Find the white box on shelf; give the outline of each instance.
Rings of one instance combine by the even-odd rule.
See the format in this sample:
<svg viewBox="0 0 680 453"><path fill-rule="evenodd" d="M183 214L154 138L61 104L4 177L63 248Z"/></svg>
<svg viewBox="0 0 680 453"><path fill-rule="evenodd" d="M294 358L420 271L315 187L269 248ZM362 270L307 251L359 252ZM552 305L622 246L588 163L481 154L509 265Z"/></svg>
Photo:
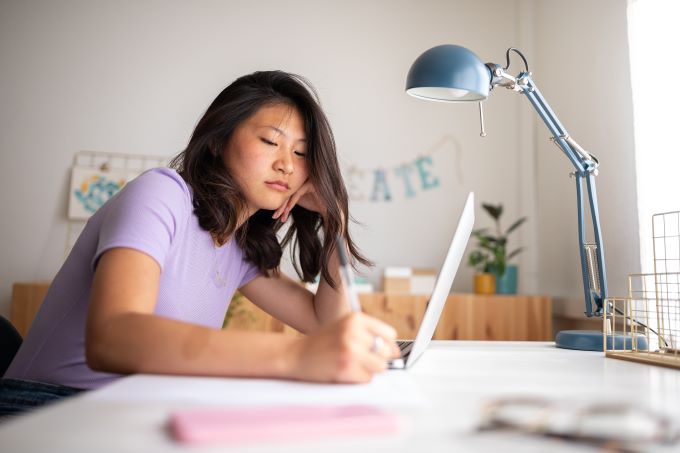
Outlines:
<svg viewBox="0 0 680 453"><path fill-rule="evenodd" d="M406 278L410 278L413 273L412 268L408 267L401 267L391 266L384 269L384 277Z"/></svg>

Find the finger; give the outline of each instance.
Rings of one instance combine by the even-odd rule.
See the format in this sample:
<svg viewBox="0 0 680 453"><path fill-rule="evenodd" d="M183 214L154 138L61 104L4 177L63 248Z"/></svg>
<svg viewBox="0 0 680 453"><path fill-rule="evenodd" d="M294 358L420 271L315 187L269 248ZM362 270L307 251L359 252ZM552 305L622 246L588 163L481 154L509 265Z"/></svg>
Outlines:
<svg viewBox="0 0 680 453"><path fill-rule="evenodd" d="M297 202L297 200L293 200L297 193L297 192L289 197L274 213L273 218L278 218L285 215L287 210L288 212ZM281 219L284 223L287 219L287 215L285 217Z"/></svg>
<svg viewBox="0 0 680 453"><path fill-rule="evenodd" d="M397 343L393 341L393 342L390 343L390 358L395 359L402 357L401 349L400 348L397 344Z"/></svg>
<svg viewBox="0 0 680 453"><path fill-rule="evenodd" d="M393 359L401 357L401 351L399 347L395 341L387 339L383 337L374 337L371 346L371 350L373 353L383 357L386 361L387 360ZM383 341L377 343L375 338L381 338Z"/></svg>
<svg viewBox="0 0 680 453"><path fill-rule="evenodd" d="M369 316L365 316L368 330L375 336L377 335L383 337L383 345L380 349L383 356L390 359L401 357L401 351L395 340L396 340L396 330L391 326L378 319Z"/></svg>
<svg viewBox="0 0 680 453"><path fill-rule="evenodd" d="M369 345L369 350L373 345L373 343L376 336L382 338L383 345L380 349L387 357L400 356L400 351L395 341L396 337L396 330L391 326L378 319L360 312L347 315L346 321L350 323L351 329L355 331L357 336L355 341L361 341L365 344Z"/></svg>
<svg viewBox="0 0 680 453"><path fill-rule="evenodd" d="M278 207L272 216L272 218L276 219L279 218L284 211L287 205L288 200L285 201L279 208Z"/></svg>
<svg viewBox="0 0 680 453"><path fill-rule="evenodd" d="M283 214L282 217L282 221L285 222L287 221L289 214L292 209L297 203L304 193L301 193L301 189L293 195L284 206Z"/></svg>
<svg viewBox="0 0 680 453"><path fill-rule="evenodd" d="M295 199L295 203L291 204L289 202L289 207L291 208L299 201L301 197L313 191L313 187L310 183L306 183L297 191L296 191L294 195Z"/></svg>
<svg viewBox="0 0 680 453"><path fill-rule="evenodd" d="M391 359L396 358L401 356L400 350L395 343L382 337L365 332L357 340L361 352L368 352L368 359L364 359L362 364L369 369L380 371L387 368L387 362Z"/></svg>
<svg viewBox="0 0 680 453"><path fill-rule="evenodd" d="M393 359L400 358L402 355L401 350L396 341L392 339L381 337L383 340L378 351L381 355L387 359Z"/></svg>
<svg viewBox="0 0 680 453"><path fill-rule="evenodd" d="M387 359L371 350L372 338L366 335L356 337L351 348L354 364L349 374L354 375L365 373L372 374L383 371L387 368Z"/></svg>
<svg viewBox="0 0 680 453"><path fill-rule="evenodd" d="M388 358L377 352L372 351L369 345L369 349L363 353L360 359L360 363L364 370L371 373L381 372L387 369L388 365ZM385 350L384 346L382 349Z"/></svg>
<svg viewBox="0 0 680 453"><path fill-rule="evenodd" d="M385 340L389 340L391 341L396 339L397 333L393 327L386 323L378 319L368 315L362 314L361 318L363 322L367 329L375 335L381 335Z"/></svg>

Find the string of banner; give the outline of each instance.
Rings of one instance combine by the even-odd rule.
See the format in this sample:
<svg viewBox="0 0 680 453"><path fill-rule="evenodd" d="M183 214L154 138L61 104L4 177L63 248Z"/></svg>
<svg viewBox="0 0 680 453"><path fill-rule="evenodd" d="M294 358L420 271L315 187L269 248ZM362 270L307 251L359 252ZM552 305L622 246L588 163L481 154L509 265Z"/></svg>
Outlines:
<svg viewBox="0 0 680 453"><path fill-rule="evenodd" d="M399 199L412 199L425 192L437 189L441 186L441 179L438 173L438 156L443 152L450 152L453 147L455 161L454 165L457 179L459 184L463 184L463 179L460 162L461 156L461 148L454 136L446 135L426 152L420 154L414 159L392 167L362 168L352 164L346 166L343 170L350 200L365 202L389 202Z"/></svg>

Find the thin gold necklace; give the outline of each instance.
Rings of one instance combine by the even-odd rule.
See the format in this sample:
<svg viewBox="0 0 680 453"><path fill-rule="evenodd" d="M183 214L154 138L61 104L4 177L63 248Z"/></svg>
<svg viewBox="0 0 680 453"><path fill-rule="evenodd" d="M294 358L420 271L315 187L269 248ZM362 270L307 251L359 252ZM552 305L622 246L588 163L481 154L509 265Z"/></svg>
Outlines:
<svg viewBox="0 0 680 453"><path fill-rule="evenodd" d="M220 271L220 264L224 264L218 261L218 250L222 247L217 245L217 241L213 238L212 242L213 248L213 265L214 269L213 278L214 283L220 288L224 288L227 284L227 280Z"/></svg>

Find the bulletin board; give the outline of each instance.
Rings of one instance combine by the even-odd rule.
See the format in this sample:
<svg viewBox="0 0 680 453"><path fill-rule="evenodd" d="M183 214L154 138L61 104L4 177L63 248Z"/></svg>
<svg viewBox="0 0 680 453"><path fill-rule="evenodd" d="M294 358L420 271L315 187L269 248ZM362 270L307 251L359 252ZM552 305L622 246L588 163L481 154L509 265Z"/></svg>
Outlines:
<svg viewBox="0 0 680 453"><path fill-rule="evenodd" d="M79 151L74 156L69 187L67 219L68 217L68 229L65 247L65 257L69 253L86 224L88 219L109 199L125 186L125 184L135 178L148 169L167 166L170 159L166 156L160 156L104 152L96 151Z"/></svg>

